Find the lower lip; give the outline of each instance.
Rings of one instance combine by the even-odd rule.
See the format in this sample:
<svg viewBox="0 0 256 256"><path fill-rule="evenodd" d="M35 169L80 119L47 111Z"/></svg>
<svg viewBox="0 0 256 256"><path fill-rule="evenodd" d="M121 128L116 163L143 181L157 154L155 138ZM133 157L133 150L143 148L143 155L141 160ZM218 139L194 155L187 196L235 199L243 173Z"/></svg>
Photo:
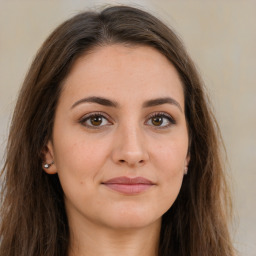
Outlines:
<svg viewBox="0 0 256 256"><path fill-rule="evenodd" d="M152 184L124 184L110 183L108 184L104 184L104 185L113 190L121 193L129 195L138 194L143 192L147 190L153 186Z"/></svg>

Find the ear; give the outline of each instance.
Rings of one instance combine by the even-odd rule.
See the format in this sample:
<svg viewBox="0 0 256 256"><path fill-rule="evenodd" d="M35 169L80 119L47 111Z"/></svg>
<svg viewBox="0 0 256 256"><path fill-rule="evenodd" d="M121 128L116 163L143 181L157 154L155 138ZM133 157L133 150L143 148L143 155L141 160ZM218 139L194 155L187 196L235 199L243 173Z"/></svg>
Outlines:
<svg viewBox="0 0 256 256"><path fill-rule="evenodd" d="M187 175L188 171L188 167L190 160L190 155L188 152L186 159L185 158L184 171L184 175Z"/></svg>
<svg viewBox="0 0 256 256"><path fill-rule="evenodd" d="M190 154L189 151L185 160L185 166L189 167L188 166L190 161Z"/></svg>
<svg viewBox="0 0 256 256"><path fill-rule="evenodd" d="M47 144L43 150L42 155L43 153L43 161L42 166L45 172L49 174L55 174L57 173L56 164L54 162L54 154L53 145L51 141L49 140ZM45 164L48 164L49 166L47 169L45 166Z"/></svg>

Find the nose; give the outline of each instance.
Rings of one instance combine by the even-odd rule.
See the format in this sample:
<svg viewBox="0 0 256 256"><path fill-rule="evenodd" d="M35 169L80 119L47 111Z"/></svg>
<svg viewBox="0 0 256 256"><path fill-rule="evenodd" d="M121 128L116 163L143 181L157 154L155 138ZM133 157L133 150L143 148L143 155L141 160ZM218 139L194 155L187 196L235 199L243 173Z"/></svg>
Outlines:
<svg viewBox="0 0 256 256"><path fill-rule="evenodd" d="M149 159L149 155L147 150L145 138L142 131L137 127L133 127L129 126L131 127L126 127L123 129L119 129L118 134L115 139L114 145L112 153L112 158L115 163L121 165L125 165L131 167L136 167L143 166Z"/></svg>

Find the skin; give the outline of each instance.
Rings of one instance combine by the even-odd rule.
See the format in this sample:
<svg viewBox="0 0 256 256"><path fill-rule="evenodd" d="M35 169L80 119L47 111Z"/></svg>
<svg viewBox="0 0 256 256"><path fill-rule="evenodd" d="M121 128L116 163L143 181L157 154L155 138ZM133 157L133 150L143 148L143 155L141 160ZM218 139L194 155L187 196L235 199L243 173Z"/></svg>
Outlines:
<svg viewBox="0 0 256 256"><path fill-rule="evenodd" d="M50 168L45 170L49 175L57 172L65 195L65 202L71 233L70 255L141 255L157 255L157 249L162 215L171 207L179 192L184 174L184 168L189 164L188 145L188 133L184 110L184 97L182 85L175 68L166 58L155 49L145 46L134 46L110 45L97 48L93 51L77 60L64 83L63 88L56 111L52 141L48 142L45 158L46 163L55 162ZM153 185L148 189L139 193L131 194L126 194L111 189L102 183L108 180L119 176L134 177L140 176L152 181ZM119 106L107 106L94 102L86 102L81 99L90 97L103 97ZM157 105L144 106L149 100L168 97L175 101L158 103ZM97 114L96 123L90 116L92 112Z"/></svg>

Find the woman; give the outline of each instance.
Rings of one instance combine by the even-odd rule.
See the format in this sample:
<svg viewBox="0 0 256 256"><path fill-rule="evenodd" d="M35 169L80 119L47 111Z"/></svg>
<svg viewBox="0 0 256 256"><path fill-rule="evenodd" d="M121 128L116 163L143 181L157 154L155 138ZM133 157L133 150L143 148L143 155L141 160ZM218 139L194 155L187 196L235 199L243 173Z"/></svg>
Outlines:
<svg viewBox="0 0 256 256"><path fill-rule="evenodd" d="M3 171L4 176L0 255L34 255L77 255L191 255L195 256L204 255L234 255L227 224L230 213L230 199L220 156L220 137L217 124L210 110L198 73L177 36L157 18L137 8L115 6L107 8L100 13L84 12L61 24L43 44L30 68L19 96L10 131L6 160Z"/></svg>

